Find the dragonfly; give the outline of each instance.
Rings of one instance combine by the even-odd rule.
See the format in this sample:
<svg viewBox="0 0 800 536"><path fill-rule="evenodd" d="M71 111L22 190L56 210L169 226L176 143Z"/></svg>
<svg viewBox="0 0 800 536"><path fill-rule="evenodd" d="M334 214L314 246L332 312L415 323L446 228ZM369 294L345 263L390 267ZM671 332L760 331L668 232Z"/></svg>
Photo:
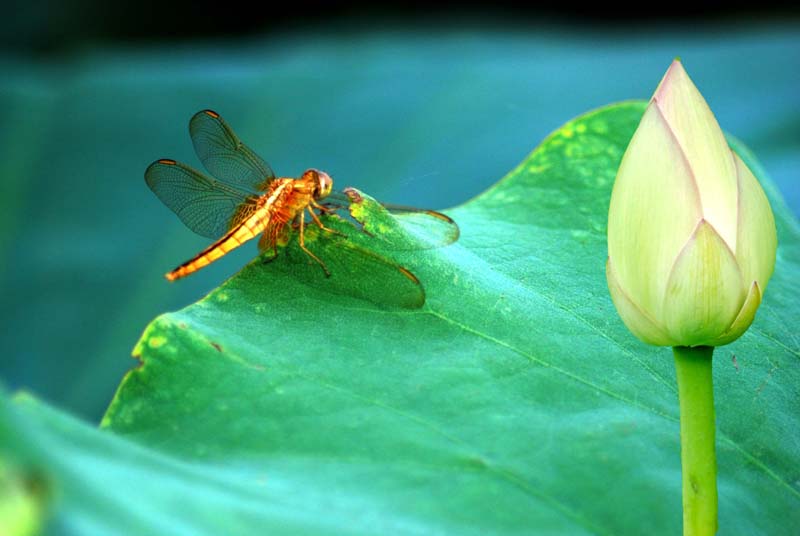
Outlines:
<svg viewBox="0 0 800 536"><path fill-rule="evenodd" d="M376 238L388 249L392 249L392 240L370 229L387 227L376 225L360 212L362 197L353 187L335 192L332 178L324 171L311 168L298 177L277 177L269 165L241 141L219 114L211 110L202 110L191 117L188 130L197 155L210 176L173 159L158 159L145 170L145 181L158 198L179 217L187 227L200 235L214 239L212 243L192 258L165 274L166 280L173 281L189 275L219 259L232 250L257 237L259 251L271 253L268 260L278 257L278 246L285 246L293 232L297 234L299 247L329 278L332 273L325 262L306 245L306 215L322 234L342 240L348 238L346 234L325 224L322 219L345 210L355 232L360 232ZM424 249L449 244L458 239L458 225L448 216L437 211L382 204L388 214L413 222L411 227L422 228L423 238L416 247L413 241L399 241L398 249ZM342 249L350 258L347 262L363 263L362 273L383 274L387 277L403 277L421 290L421 283L410 270L381 255L350 242L344 242Z"/></svg>

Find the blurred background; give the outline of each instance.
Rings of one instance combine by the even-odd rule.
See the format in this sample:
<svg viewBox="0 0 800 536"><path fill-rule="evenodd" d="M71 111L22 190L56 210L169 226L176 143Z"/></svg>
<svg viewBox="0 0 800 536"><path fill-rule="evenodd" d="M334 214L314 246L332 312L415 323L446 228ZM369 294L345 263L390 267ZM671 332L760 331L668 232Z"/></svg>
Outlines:
<svg viewBox="0 0 800 536"><path fill-rule="evenodd" d="M598 5L595 13L552 3L531 10L496 1L490 6L405 4L405 8L334 2L293 2L288 6L231 7L221 2L125 2L14 0L0 24L0 320L0 383L13 390L23 389L97 423L125 371L135 365L129 354L146 324L159 314L191 304L230 276L256 254L256 246L245 246L190 278L169 285L162 275L209 243L187 229L146 187L142 175L150 161L168 156L199 168L186 127L192 114L203 108L217 109L242 138L281 175L296 176L309 166L328 170L338 186L353 185L384 201L436 208L461 204L490 186L520 162L548 133L582 112L616 101L648 98L674 57L679 55L724 128L752 147L796 215L800 213L800 20L796 12L769 6L707 5L664 13L629 13Z"/></svg>

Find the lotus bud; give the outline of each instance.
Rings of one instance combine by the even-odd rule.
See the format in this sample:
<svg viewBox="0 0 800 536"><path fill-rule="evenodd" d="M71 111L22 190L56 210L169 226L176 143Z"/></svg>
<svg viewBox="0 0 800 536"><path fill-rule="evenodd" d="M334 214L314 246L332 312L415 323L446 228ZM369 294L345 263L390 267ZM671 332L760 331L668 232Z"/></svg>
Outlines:
<svg viewBox="0 0 800 536"><path fill-rule="evenodd" d="M737 154L731 150L713 114L678 59L672 63L653 96L622 159L614 185L609 209L607 279L613 303L622 319L633 334L646 343L667 346L717 346L731 343L749 329L774 268L777 243L776 228L770 205L758 181Z"/></svg>

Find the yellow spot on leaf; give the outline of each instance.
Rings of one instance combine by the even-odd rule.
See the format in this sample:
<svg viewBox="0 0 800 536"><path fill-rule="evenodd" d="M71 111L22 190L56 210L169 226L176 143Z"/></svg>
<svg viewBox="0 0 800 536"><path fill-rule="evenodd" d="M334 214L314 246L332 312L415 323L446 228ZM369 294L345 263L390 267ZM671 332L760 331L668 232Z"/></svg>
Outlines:
<svg viewBox="0 0 800 536"><path fill-rule="evenodd" d="M34 475L26 475L15 469L3 462L0 466L0 483L2 487L2 501L0 501L0 534L6 535L33 536L40 533L44 516L44 483L39 481Z"/></svg>
<svg viewBox="0 0 800 536"><path fill-rule="evenodd" d="M353 217L358 219L364 217L365 210L363 204L358 204L354 203L350 205L350 212Z"/></svg>
<svg viewBox="0 0 800 536"><path fill-rule="evenodd" d="M593 132L597 134L604 134L608 132L608 124L604 121L592 121L590 126Z"/></svg>
<svg viewBox="0 0 800 536"><path fill-rule="evenodd" d="M148 343L149 347L154 349L158 348L167 342L167 338L160 336L153 336L148 339Z"/></svg>
<svg viewBox="0 0 800 536"><path fill-rule="evenodd" d="M541 164L543 165L532 165L528 166L527 171L530 173L542 173L550 169L551 165L547 164L548 165Z"/></svg>

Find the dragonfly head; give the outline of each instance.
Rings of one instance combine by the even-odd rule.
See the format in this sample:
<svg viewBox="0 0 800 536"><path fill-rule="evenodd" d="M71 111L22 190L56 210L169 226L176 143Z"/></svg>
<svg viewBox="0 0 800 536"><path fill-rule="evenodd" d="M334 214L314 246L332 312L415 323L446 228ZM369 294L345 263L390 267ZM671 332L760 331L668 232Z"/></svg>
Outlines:
<svg viewBox="0 0 800 536"><path fill-rule="evenodd" d="M333 181L327 173L314 169L310 169L305 173L311 175L314 180L313 198L317 200L327 197L331 193L333 186Z"/></svg>

